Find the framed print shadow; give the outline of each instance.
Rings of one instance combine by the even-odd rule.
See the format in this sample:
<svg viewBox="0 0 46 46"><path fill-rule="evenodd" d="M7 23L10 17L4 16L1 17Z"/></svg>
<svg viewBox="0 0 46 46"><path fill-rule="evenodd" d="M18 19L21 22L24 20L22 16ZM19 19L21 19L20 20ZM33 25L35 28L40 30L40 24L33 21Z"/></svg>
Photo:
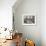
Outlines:
<svg viewBox="0 0 46 46"><path fill-rule="evenodd" d="M24 14L22 17L22 24L25 25L36 25L36 17L37 16L33 15Z"/></svg>

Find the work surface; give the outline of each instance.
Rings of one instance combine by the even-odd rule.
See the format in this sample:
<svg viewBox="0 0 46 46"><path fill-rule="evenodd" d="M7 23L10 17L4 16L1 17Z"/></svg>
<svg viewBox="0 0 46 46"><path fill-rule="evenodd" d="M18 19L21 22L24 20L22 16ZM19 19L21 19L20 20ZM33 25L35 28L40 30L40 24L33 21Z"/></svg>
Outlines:
<svg viewBox="0 0 46 46"><path fill-rule="evenodd" d="M16 46L15 41L15 39L11 40L7 40L3 43L2 44L2 45L0 43L0 46L12 46Z"/></svg>

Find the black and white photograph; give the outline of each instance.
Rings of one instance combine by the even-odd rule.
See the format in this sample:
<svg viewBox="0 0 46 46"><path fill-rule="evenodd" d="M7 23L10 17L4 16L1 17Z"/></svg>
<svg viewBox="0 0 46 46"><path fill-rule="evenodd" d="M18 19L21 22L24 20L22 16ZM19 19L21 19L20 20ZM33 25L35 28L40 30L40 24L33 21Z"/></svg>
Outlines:
<svg viewBox="0 0 46 46"><path fill-rule="evenodd" d="M23 18L22 22L23 20L23 25L35 25L36 23L36 16L32 15L25 15L24 14Z"/></svg>

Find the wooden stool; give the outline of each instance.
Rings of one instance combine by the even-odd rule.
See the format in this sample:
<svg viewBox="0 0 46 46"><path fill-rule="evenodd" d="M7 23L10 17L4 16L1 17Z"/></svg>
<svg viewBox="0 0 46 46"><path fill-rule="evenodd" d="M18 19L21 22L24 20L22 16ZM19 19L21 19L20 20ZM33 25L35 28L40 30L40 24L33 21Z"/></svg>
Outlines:
<svg viewBox="0 0 46 46"><path fill-rule="evenodd" d="M22 42L22 33L17 33L16 32L15 37L16 46L21 46Z"/></svg>

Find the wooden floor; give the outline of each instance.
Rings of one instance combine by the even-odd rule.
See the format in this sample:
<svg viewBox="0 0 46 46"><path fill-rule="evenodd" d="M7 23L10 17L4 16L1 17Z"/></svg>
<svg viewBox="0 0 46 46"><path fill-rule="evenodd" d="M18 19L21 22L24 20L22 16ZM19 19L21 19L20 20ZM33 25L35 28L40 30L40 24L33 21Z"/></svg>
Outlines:
<svg viewBox="0 0 46 46"><path fill-rule="evenodd" d="M15 39L11 40L6 40L6 42L2 43L0 46L16 46L15 43Z"/></svg>

